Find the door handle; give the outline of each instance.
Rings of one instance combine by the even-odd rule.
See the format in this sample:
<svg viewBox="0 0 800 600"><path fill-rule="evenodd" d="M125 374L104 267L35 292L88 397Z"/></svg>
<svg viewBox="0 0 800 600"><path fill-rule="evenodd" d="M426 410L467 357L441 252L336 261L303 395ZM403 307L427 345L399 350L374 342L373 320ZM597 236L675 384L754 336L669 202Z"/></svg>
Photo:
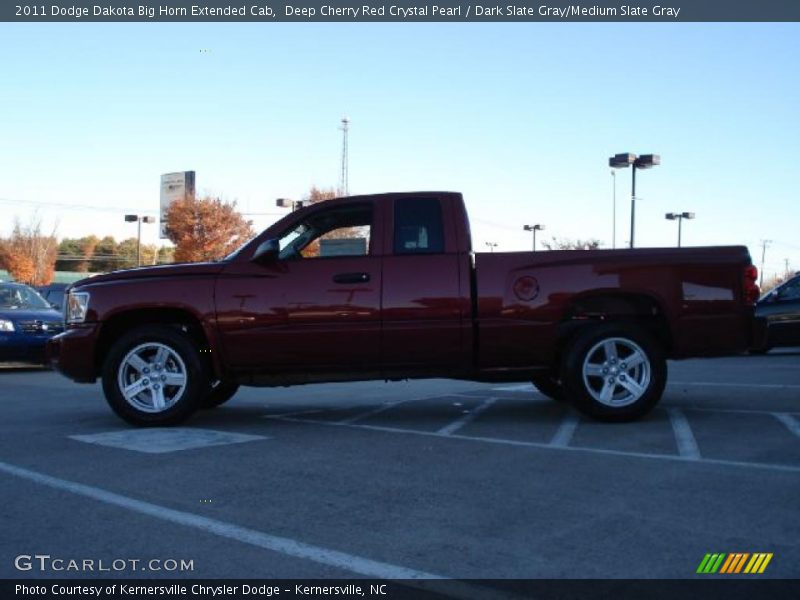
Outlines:
<svg viewBox="0 0 800 600"><path fill-rule="evenodd" d="M333 276L333 281L340 284L363 283L370 281L370 274L363 272L359 272L355 273L345 273L337 274Z"/></svg>

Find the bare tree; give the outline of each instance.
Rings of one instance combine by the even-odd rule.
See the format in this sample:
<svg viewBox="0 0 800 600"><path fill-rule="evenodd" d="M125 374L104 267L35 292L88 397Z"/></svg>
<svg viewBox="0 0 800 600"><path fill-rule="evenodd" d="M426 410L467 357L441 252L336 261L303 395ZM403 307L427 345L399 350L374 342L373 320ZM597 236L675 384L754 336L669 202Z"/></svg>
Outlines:
<svg viewBox="0 0 800 600"><path fill-rule="evenodd" d="M549 250L594 250L599 248L601 244L599 240L592 238L584 240L578 239L559 238L552 236L550 240L544 240L541 242L543 247Z"/></svg>

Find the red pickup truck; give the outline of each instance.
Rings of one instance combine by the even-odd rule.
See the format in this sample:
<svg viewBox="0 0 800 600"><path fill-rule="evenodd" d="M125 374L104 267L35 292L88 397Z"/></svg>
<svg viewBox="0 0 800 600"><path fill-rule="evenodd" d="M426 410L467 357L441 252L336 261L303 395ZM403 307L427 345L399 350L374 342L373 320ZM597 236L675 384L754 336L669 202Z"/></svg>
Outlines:
<svg viewBox="0 0 800 600"><path fill-rule="evenodd" d="M421 192L349 197L317 203L286 216L232 254L217 262L148 267L115 272L83 280L70 287L65 309L67 331L53 338L47 351L60 372L78 382L93 382L100 376L109 405L121 417L134 425L168 425L182 421L199 408L216 406L230 398L240 386L282 386L316 382L441 377L489 382L532 381L545 395L570 401L584 413L600 420L632 420L649 412L661 397L667 377L666 359L736 354L746 350L750 342L754 303L759 296L755 271L746 247L494 253L473 254L466 210L460 193Z"/></svg>

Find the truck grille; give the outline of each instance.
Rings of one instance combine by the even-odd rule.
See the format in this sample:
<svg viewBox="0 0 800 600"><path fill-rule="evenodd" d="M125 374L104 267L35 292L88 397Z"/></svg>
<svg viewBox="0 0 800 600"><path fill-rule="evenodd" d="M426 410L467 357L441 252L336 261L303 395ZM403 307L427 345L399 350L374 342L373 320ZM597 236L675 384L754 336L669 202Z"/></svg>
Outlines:
<svg viewBox="0 0 800 600"><path fill-rule="evenodd" d="M30 320L28 321L19 321L20 328L23 332L30 333L53 333L53 334L62 332L64 328L62 321L52 321Z"/></svg>

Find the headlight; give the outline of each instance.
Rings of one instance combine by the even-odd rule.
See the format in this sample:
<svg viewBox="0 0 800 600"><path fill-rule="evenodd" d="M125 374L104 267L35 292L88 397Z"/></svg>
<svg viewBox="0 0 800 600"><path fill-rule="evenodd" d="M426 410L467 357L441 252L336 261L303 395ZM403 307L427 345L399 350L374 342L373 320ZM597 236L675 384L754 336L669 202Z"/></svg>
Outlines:
<svg viewBox="0 0 800 600"><path fill-rule="evenodd" d="M66 304L66 323L79 323L85 321L89 300L89 292L70 292Z"/></svg>
<svg viewBox="0 0 800 600"><path fill-rule="evenodd" d="M15 330L14 326L12 321L3 319L0 319L0 332L14 332Z"/></svg>

